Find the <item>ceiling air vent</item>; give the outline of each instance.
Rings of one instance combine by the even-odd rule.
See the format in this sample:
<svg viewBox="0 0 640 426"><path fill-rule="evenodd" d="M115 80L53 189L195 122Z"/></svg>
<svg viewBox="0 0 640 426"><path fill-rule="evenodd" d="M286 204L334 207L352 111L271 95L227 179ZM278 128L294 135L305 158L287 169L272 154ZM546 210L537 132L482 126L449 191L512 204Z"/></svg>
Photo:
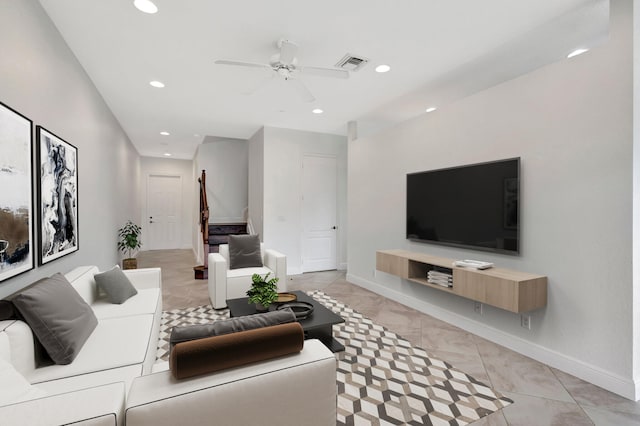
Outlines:
<svg viewBox="0 0 640 426"><path fill-rule="evenodd" d="M346 54L336 65L336 67L345 69L349 71L357 71L363 67L370 61L366 58L349 54Z"/></svg>

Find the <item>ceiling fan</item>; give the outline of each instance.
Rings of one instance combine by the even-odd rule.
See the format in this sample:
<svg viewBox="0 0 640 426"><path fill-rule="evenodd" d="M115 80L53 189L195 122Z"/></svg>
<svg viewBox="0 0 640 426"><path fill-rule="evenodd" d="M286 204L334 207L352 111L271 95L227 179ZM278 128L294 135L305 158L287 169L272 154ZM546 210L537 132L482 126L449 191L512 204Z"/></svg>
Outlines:
<svg viewBox="0 0 640 426"><path fill-rule="evenodd" d="M301 80L296 77L302 74L345 79L349 77L349 71L340 69L306 66L302 66L298 65L296 55L298 48L298 44L286 39L281 39L276 43L280 51L272 56L268 64L241 61L231 60L216 60L214 64L260 68L270 70L271 74L268 81L277 76L279 76L289 83L303 100L307 102L312 102L316 99ZM260 82L262 83L247 93L252 93L267 82Z"/></svg>

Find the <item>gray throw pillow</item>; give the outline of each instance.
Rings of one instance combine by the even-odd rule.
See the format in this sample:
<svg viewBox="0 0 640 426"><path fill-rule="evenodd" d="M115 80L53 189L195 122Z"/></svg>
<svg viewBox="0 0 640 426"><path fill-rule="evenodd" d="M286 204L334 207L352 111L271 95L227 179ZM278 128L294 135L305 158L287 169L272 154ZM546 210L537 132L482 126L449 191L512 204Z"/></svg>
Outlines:
<svg viewBox="0 0 640 426"><path fill-rule="evenodd" d="M115 304L121 304L131 297L138 293L136 289L128 278L118 266L116 266L110 270L93 275L97 286L105 292L110 303Z"/></svg>
<svg viewBox="0 0 640 426"><path fill-rule="evenodd" d="M82 298L62 274L58 273L51 277L42 279L13 298L13 304L28 324L37 338L53 361L57 364L70 364L75 358L97 325L98 321L92 309Z"/></svg>
<svg viewBox="0 0 640 426"><path fill-rule="evenodd" d="M263 267L259 235L229 235L229 254L230 262L229 269L236 269L250 267Z"/></svg>
<svg viewBox="0 0 640 426"><path fill-rule="evenodd" d="M283 309L260 314L237 317L217 321L207 324L200 324L184 326L176 326L172 328L170 336L170 348L179 343L209 337L227 334L271 326L289 323L296 321L295 315L291 309Z"/></svg>

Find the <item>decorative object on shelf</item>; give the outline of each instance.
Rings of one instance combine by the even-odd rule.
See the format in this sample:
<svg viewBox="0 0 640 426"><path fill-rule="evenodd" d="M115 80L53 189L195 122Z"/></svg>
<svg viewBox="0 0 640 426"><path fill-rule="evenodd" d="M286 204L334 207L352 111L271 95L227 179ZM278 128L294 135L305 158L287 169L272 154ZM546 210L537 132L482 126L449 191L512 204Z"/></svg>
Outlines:
<svg viewBox="0 0 640 426"><path fill-rule="evenodd" d="M0 102L0 152L2 153L0 161L0 185L3 189L0 193L0 282L34 268L33 203L32 154L32 121Z"/></svg>
<svg viewBox="0 0 640 426"><path fill-rule="evenodd" d="M78 207L78 155L77 148L40 126L37 126L39 187L39 212L40 224L39 243L40 264L44 264L79 250Z"/></svg>
<svg viewBox="0 0 640 426"><path fill-rule="evenodd" d="M292 302L297 300L297 295L293 293L278 293L278 297L275 302L276 303L283 303Z"/></svg>
<svg viewBox="0 0 640 426"><path fill-rule="evenodd" d="M137 269L137 259L132 257L132 251L140 248L142 244L140 240L141 231L141 227L129 220L123 227L118 230L119 240L117 244L118 248L123 254L127 254L128 258L123 259L123 269Z"/></svg>
<svg viewBox="0 0 640 426"><path fill-rule="evenodd" d="M263 312L267 311L270 305L278 299L277 286L278 278L276 277L268 280L270 273L268 273L263 277L258 274L252 274L252 287L247 291L248 303L255 303L257 312Z"/></svg>
<svg viewBox="0 0 640 426"><path fill-rule="evenodd" d="M313 313L314 309L313 305L311 303L300 301L292 302L280 304L276 309L279 310L288 308L292 310L296 316L296 320L300 320L308 318Z"/></svg>
<svg viewBox="0 0 640 426"><path fill-rule="evenodd" d="M469 268L482 270L491 268L495 265L493 263L475 260L466 259L464 260L457 260L452 263L453 266Z"/></svg>

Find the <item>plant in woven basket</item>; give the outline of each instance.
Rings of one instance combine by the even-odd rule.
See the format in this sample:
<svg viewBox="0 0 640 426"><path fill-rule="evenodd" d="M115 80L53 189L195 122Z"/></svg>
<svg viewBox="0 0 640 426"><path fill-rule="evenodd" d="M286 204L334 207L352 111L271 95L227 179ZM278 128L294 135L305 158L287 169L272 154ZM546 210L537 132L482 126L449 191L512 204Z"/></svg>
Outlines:
<svg viewBox="0 0 640 426"><path fill-rule="evenodd" d="M141 236L141 227L129 220L123 227L118 230L119 240L117 244L118 249L124 254L126 253L129 257L123 260L123 265L124 269L130 269L132 268L125 265L130 265L134 268L137 267L137 263L132 257L132 251L141 247L140 234ZM134 267L133 264L136 264Z"/></svg>
<svg viewBox="0 0 640 426"><path fill-rule="evenodd" d="M269 272L263 277L258 274L252 274L252 286L246 293L249 298L248 303L255 303L257 310L265 310L278 298L277 287L277 283L279 279L275 277L269 280L268 278L270 274Z"/></svg>

